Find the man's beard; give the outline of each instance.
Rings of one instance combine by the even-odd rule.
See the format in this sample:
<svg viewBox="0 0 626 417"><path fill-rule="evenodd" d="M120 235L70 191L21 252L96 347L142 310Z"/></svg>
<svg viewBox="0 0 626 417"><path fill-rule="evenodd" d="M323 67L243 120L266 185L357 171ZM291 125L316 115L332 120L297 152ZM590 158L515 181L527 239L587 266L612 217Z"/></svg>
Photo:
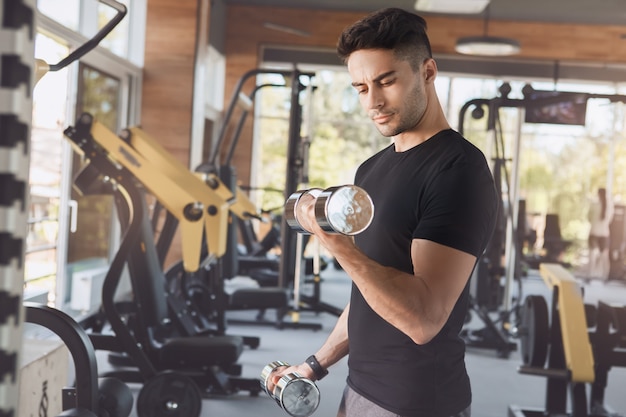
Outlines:
<svg viewBox="0 0 626 417"><path fill-rule="evenodd" d="M393 137L412 129L417 125L424 115L426 108L426 97L419 83L418 83L406 97L402 106L402 112L395 109L384 112L376 112L375 115L382 114L391 114L392 118L388 123L380 125L375 124L378 131L385 137Z"/></svg>

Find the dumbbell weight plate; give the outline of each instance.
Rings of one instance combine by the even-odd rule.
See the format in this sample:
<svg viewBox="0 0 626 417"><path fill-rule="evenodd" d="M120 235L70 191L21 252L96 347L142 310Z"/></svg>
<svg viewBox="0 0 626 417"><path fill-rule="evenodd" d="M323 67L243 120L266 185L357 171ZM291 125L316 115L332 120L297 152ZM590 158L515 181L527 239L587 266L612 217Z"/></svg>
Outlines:
<svg viewBox="0 0 626 417"><path fill-rule="evenodd" d="M317 197L315 207L315 213L317 222L324 231L332 233L339 233L347 235L355 235L360 233L370 225L374 214L374 206L370 196L366 191L359 187L354 185L345 185L343 186L331 187L323 191Z"/></svg>
<svg viewBox="0 0 626 417"><path fill-rule="evenodd" d="M285 219L289 227L298 232L308 234L309 232L302 227L298 220L297 209L299 203L302 197L308 194L312 195L315 199L319 196L322 190L318 188L312 188L310 189L297 191L291 194L285 203L284 211Z"/></svg>
<svg viewBox="0 0 626 417"><path fill-rule="evenodd" d="M303 377L296 373L291 373L281 377L274 389L274 397L280 407L293 417L307 417L314 413L318 406L320 401L320 393L318 387L310 379Z"/></svg>
<svg viewBox="0 0 626 417"><path fill-rule="evenodd" d="M269 378L274 371L278 368L284 366L289 366L289 364L285 362L281 361L273 361L267 365L262 369L260 381L261 387L270 397L274 397L273 393L268 390L267 385Z"/></svg>

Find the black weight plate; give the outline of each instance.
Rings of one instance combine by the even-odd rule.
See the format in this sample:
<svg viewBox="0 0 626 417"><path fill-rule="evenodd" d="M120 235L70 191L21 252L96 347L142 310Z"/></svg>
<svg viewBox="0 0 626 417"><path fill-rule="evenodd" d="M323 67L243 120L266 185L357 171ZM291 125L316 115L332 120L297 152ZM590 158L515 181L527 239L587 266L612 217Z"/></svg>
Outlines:
<svg viewBox="0 0 626 417"><path fill-rule="evenodd" d="M524 364L533 367L543 367L545 363L547 355L549 342L549 320L547 304L543 296L535 295L528 295L525 300L522 311L521 318L520 347L522 358Z"/></svg>
<svg viewBox="0 0 626 417"><path fill-rule="evenodd" d="M146 382L141 389L138 395L137 402L137 413L139 417L199 417L202 404L201 392L196 384L190 377L171 371L166 371L158 374Z"/></svg>
<svg viewBox="0 0 626 417"><path fill-rule="evenodd" d="M110 377L103 377L98 379L99 409L98 413L100 416L123 417L128 417L132 411L134 400L133 395L127 384L116 378Z"/></svg>

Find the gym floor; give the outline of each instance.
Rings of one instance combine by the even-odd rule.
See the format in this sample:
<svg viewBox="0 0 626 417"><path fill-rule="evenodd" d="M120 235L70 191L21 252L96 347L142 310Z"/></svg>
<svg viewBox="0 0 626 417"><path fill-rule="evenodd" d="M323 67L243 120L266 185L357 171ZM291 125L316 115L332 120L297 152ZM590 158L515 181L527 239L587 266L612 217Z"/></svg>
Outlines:
<svg viewBox="0 0 626 417"><path fill-rule="evenodd" d="M477 417L509 417L509 407L514 406L524 409L543 409L545 404L546 379L538 376L522 375L516 371L522 363L519 347L503 359L494 348L479 348L469 346L467 354L467 365L473 388L472 416ZM258 378L264 366L273 361L280 360L292 363L298 363L317 350L333 327L336 316L326 312L301 311L297 323L287 316L286 321L294 325L281 330L269 325L229 324L228 334L258 336L262 341L257 349L246 348L240 359L243 377ZM289 416L264 392L253 398L245 391L225 397L204 398L201 413L202 417L247 416L263 417L276 416ZM347 366L345 358L330 369L330 374L317 384L321 393L321 402L314 416L327 417L335 416L347 375ZM325 303L341 308L346 305L349 297L350 281L343 271L335 269L331 264L322 273L321 300ZM626 304L626 281L588 282L580 280L584 286L585 302L594 304L599 299L609 303ZM626 416L626 396L623 391L626 384L626 368L612 368L609 374L604 403L617 414ZM532 270L522 280L523 295L538 294L549 296L549 291L536 270ZM256 311L232 311L226 316L232 321L239 319L255 320ZM484 328L484 323L474 317L465 327L471 330ZM240 285L248 285L245 278L235 278L229 284L233 289ZM303 286L303 293L310 293L312 283ZM314 330L309 324L320 325L322 329ZM273 318L273 311L267 311L266 318ZM139 386L131 388L137 394ZM132 417L137 415L133 410Z"/></svg>

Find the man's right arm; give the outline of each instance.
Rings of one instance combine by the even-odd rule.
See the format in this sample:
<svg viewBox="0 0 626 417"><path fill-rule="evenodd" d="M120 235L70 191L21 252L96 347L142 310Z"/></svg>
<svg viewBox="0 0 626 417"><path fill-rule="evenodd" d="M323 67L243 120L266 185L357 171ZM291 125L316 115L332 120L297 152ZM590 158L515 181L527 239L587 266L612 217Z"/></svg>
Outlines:
<svg viewBox="0 0 626 417"><path fill-rule="evenodd" d="M349 312L349 303L339 317L333 329L324 343L315 354L316 359L323 368L327 369L348 354L348 337L347 320ZM283 375L295 372L302 376L310 379L313 381L318 380L312 368L305 361L300 364L277 369L268 380L267 387L271 393L275 385Z"/></svg>
<svg viewBox="0 0 626 417"><path fill-rule="evenodd" d="M347 323L349 311L349 304L348 304L338 319L336 324L326 341L319 350L315 353L315 357L323 368L327 369L348 354L348 328Z"/></svg>

